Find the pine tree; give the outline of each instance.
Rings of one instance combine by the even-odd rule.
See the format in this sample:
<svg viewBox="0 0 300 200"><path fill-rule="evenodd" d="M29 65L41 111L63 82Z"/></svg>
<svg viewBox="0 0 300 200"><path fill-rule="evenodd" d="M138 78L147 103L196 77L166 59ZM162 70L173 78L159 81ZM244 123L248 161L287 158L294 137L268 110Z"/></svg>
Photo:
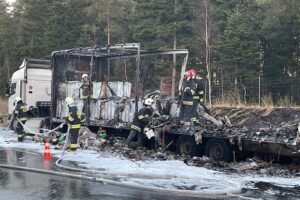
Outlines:
<svg viewBox="0 0 300 200"><path fill-rule="evenodd" d="M260 61L260 45L257 31L256 30L256 24L254 19L251 15L246 9L242 7L237 4L235 10L228 12L226 24L224 34L220 39L218 48L221 55L220 63L223 67L228 76L235 79L235 80L240 79L252 80L257 78L257 74L259 73Z"/></svg>
<svg viewBox="0 0 300 200"><path fill-rule="evenodd" d="M46 21L49 16L49 10L50 4L48 0L16 0L15 5L13 12L17 28L17 44L18 56L21 57L47 58L49 58L49 54L45 51L44 40L44 36L46 25Z"/></svg>
<svg viewBox="0 0 300 200"><path fill-rule="evenodd" d="M265 7L265 15L262 28L261 34L265 43L264 53L266 62L265 63L264 74L267 76L279 76L291 74L298 70L299 70L299 61L300 23L300 19L299 12L300 2L296 0L292 0L287 2L277 0L272 1L268 1L261 5Z"/></svg>
<svg viewBox="0 0 300 200"><path fill-rule="evenodd" d="M12 27L12 18L11 18L9 13L8 12L8 5L6 1L4 0L0 0L0 71L1 77L0 84L0 88L4 88L4 85L9 82L10 75L10 71L11 57L10 55L13 50L13 43L14 35ZM3 95L3 91L1 91L1 96Z"/></svg>

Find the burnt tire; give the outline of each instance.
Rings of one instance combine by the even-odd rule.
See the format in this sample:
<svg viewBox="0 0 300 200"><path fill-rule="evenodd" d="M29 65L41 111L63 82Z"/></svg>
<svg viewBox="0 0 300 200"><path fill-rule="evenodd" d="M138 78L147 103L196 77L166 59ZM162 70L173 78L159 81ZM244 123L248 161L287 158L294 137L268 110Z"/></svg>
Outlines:
<svg viewBox="0 0 300 200"><path fill-rule="evenodd" d="M200 147L197 145L193 136L186 135L182 135L178 137L176 144L176 152L181 155L188 155L192 157L196 156L200 156L201 150L200 152Z"/></svg>
<svg viewBox="0 0 300 200"><path fill-rule="evenodd" d="M205 155L213 159L213 160L220 161L230 162L232 159L232 148L228 142L222 139L211 138L213 139L209 139L205 147Z"/></svg>

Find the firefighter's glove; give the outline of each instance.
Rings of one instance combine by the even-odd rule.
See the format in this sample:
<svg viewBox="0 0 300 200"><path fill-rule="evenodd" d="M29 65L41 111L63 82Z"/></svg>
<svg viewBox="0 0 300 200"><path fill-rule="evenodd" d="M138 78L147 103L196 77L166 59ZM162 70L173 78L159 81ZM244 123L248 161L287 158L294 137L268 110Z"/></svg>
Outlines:
<svg viewBox="0 0 300 200"><path fill-rule="evenodd" d="M65 123L63 123L59 125L59 128L63 128L64 124Z"/></svg>
<svg viewBox="0 0 300 200"><path fill-rule="evenodd" d="M145 127L144 129L144 133L145 133L151 129L149 127Z"/></svg>

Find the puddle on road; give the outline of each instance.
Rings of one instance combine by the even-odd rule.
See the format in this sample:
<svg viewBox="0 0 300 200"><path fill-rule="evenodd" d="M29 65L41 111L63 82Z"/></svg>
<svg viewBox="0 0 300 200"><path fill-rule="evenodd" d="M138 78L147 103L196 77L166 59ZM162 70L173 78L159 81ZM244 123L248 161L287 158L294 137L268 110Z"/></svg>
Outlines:
<svg viewBox="0 0 300 200"><path fill-rule="evenodd" d="M291 187L281 186L276 185L266 182L250 182L246 187L242 188L241 192L241 196L250 197L250 198L269 199L296 199L300 199L300 187L298 186Z"/></svg>

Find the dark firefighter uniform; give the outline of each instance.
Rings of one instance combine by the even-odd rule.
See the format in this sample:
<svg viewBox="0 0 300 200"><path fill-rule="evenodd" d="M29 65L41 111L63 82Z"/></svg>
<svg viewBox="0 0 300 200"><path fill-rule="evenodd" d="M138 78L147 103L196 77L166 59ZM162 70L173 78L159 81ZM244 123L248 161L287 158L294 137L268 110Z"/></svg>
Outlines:
<svg viewBox="0 0 300 200"><path fill-rule="evenodd" d="M81 88L82 92L81 99L83 100L83 104L82 113L86 115L87 115L87 111L88 105L90 98L92 95L93 87L91 82L89 81L83 81L83 82L80 88Z"/></svg>
<svg viewBox="0 0 300 200"><path fill-rule="evenodd" d="M76 150L77 148L77 142L79 131L81 127L80 123L83 117L81 113L78 110L76 105L75 104L71 104L70 106L69 104L69 112L67 118L67 122L70 126L69 135L70 133L70 149L72 150Z"/></svg>
<svg viewBox="0 0 300 200"><path fill-rule="evenodd" d="M199 103L203 108L206 108L204 104L205 100L205 81L202 79L195 79L194 81L193 79L195 89L195 93L193 97L193 109L192 109L194 113L193 112L192 122L195 123L199 123L198 114L198 107Z"/></svg>
<svg viewBox="0 0 300 200"><path fill-rule="evenodd" d="M141 146L143 146L143 131L146 125L148 125L150 122L151 117L153 114L153 108L143 107L134 115L133 121L131 126L131 130L129 135L127 139L127 143L129 146L135 136L138 135L138 144Z"/></svg>
<svg viewBox="0 0 300 200"><path fill-rule="evenodd" d="M18 140L20 142L22 142L24 137L23 130L24 130L22 124L25 124L28 119L28 115L27 110L25 105L22 101L18 101L14 111L14 117L18 118L22 123L18 122L16 129Z"/></svg>
<svg viewBox="0 0 300 200"><path fill-rule="evenodd" d="M183 84L181 91L181 104L179 116L180 118L180 122L183 124L190 125L191 121L191 117L192 118L194 114L193 109L193 97L195 94L195 83L192 81L194 80L186 80Z"/></svg>

